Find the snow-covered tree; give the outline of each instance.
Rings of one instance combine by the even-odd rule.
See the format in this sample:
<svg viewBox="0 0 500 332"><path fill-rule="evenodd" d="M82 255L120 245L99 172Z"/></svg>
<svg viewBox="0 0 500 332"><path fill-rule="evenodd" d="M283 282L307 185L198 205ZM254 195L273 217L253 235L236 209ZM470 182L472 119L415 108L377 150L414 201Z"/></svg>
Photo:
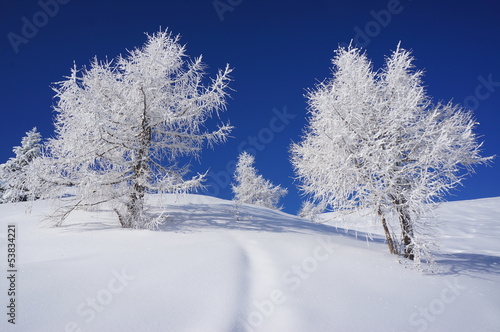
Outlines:
<svg viewBox="0 0 500 332"><path fill-rule="evenodd" d="M281 198L287 194L287 189L282 188L280 185L274 185L257 173L257 171L253 165L255 161L253 156L246 152L243 152L239 155L236 167L234 177L235 182L232 186L232 190L234 194L234 200L239 203L244 203L256 205L274 209L279 209L278 204Z"/></svg>
<svg viewBox="0 0 500 332"><path fill-rule="evenodd" d="M485 163L488 159L480 156L480 144L473 130L476 124L470 112L450 102L433 104L423 87L421 71L415 70L411 54L399 47L387 58L383 69L375 73L365 53L353 47L338 49L333 60L333 78L320 84L307 95L310 115L304 137L300 143L294 143L291 148L292 162L301 184L300 188L317 202L324 203L336 211L370 208L379 217L385 232L390 252L419 262L429 257L429 223L424 214L447 193L461 183L465 175L471 172L473 164Z"/></svg>
<svg viewBox="0 0 500 332"><path fill-rule="evenodd" d="M325 211L326 207L326 205L324 202L320 202L320 204L316 204L315 202L310 200L306 200L301 204L301 208L298 212L298 216L302 218L311 220L312 221L317 222L318 220L318 215Z"/></svg>
<svg viewBox="0 0 500 332"><path fill-rule="evenodd" d="M40 156L41 152L41 134L34 128L25 134L26 136L22 138L21 145L13 148L13 150L15 157L11 158L5 163L0 166L0 202L9 202L26 201L28 197L28 189L26 186L26 172L30 163ZM32 193L31 196L36 197L36 193Z"/></svg>
<svg viewBox="0 0 500 332"><path fill-rule="evenodd" d="M148 219L145 214L145 193L184 192L199 188L204 180L203 173L185 180L189 165L178 166L180 157L197 157L204 146L224 142L232 127L225 123L212 130L207 128L207 120L225 110L230 68L222 69L210 83L205 84L205 66L200 57L192 59L186 55L184 46L179 43L179 38L166 31L161 31L148 36L145 44L112 61L92 61L89 68L73 68L69 77L56 85L55 126L56 138L48 140L46 148L47 152L33 168L32 186L41 187L45 197L61 197L68 187L72 187L73 200L59 213L58 223L76 207L111 202L122 226L128 228L147 228Z"/></svg>

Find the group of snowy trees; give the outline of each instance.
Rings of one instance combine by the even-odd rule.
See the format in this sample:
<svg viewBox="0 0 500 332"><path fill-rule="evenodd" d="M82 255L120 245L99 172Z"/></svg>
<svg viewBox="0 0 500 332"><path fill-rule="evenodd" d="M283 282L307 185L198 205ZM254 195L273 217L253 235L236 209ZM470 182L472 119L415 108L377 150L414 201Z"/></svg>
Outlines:
<svg viewBox="0 0 500 332"><path fill-rule="evenodd" d="M387 58L383 69L375 72L365 53L354 47L338 49L333 60L333 78L320 84L307 95L310 114L307 128L301 142L293 144L291 150L292 162L303 191L310 196L313 202L337 211L350 211L368 208L379 217L385 233L390 252L416 261L425 260L429 251L429 238L425 235L430 226L423 217L437 200L459 184L474 164L485 163L489 158L480 157L480 145L473 131L475 123L470 112L450 102L434 104L423 87L421 71L415 70L410 52L399 47Z"/></svg>
<svg viewBox="0 0 500 332"><path fill-rule="evenodd" d="M204 85L204 65L201 58L189 59L177 36L162 30L147 38L145 45L111 61L92 60L89 68L73 68L69 77L55 85L56 99L55 137L47 140L42 149L39 135L34 128L14 151L16 156L1 166L0 191L2 201L16 201L40 198L64 198L65 205L57 212L57 225L75 208L107 203L111 205L123 227L141 228L150 226L146 211L146 193L183 192L201 187L205 174L185 179L190 165L179 165L182 156L198 157L203 147L224 142L233 127L223 124L211 130L207 129L207 120L225 110L231 70L228 66L219 72L210 84ZM458 185L475 164L484 163L489 159L480 156L480 145L473 131L475 123L470 112L452 103L433 103L423 87L422 72L415 70L410 52L399 47L388 57L383 68L376 72L366 54L351 46L347 48L339 47L333 60L333 77L318 85L307 94L310 115L303 139L291 146L291 161L302 191L311 199L304 204L303 214L310 217L326 208L338 211L350 211L369 208L378 216L385 232L390 252L414 260L425 259L429 240L423 236L427 225L422 218L434 202ZM254 157L244 151L238 158L233 187L235 201L276 209L287 190L272 184L259 175L254 167Z"/></svg>
<svg viewBox="0 0 500 332"><path fill-rule="evenodd" d="M21 145L13 148L13 150L15 157L11 158L5 163L0 165L0 203L27 201L29 196L36 197L36 191L31 191L26 187L27 172L29 165L37 158L41 155L41 135L34 127L31 131L27 132L25 137L22 138Z"/></svg>
<svg viewBox="0 0 500 332"><path fill-rule="evenodd" d="M149 220L145 214L145 195L149 192L183 192L200 187L203 180L204 173L185 180L189 165L178 165L179 158L185 156L197 157L205 144L212 145L223 142L233 127L224 124L212 130L206 128L206 121L225 109L226 99L231 69L226 66L206 87L202 82L205 75L201 57L191 60L185 55L185 47L179 43L179 38L166 31L161 31L148 38L144 46L133 50L127 55L112 61L92 61L90 67L81 69L73 68L70 76L55 87L56 97L55 137L46 142L43 155L31 162L25 185L42 198L55 198L66 197L64 206L60 208L55 216L57 225L75 208L92 206L104 203L110 204L116 213L122 226L128 228L147 228ZM66 194L71 187L71 196Z"/></svg>
<svg viewBox="0 0 500 332"><path fill-rule="evenodd" d="M233 127L226 124L212 130L206 129L206 121L225 109L231 69L227 66L206 86L202 84L205 74L201 57L192 60L187 57L178 37L166 31L161 31L147 38L145 45L111 61L92 60L89 68L73 68L70 76L55 85L56 99L55 137L47 140L41 155L40 135L35 131L28 133L21 146L14 149L16 156L2 166L1 189L2 201L18 201L39 198L64 198L64 204L53 216L56 224L60 224L68 214L78 207L87 207L105 203L111 204L124 228L141 228L150 226L146 211L146 193L182 193L202 187L205 173L186 179L189 165L179 165L179 157L197 157L204 146L224 142ZM253 157L242 153L235 176L235 201L278 209L278 201L287 191L263 179L253 167Z"/></svg>

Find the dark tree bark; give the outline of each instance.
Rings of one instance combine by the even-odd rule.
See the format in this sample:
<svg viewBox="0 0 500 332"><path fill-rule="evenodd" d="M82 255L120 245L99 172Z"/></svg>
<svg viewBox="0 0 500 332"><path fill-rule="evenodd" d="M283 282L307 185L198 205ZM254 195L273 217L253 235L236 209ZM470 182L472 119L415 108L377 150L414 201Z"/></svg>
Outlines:
<svg viewBox="0 0 500 332"><path fill-rule="evenodd" d="M412 240L414 236L413 227L410 214L406 206L405 205L406 201L404 200L396 200L395 204L399 219L401 227L404 247L404 257L414 261L414 246Z"/></svg>
<svg viewBox="0 0 500 332"><path fill-rule="evenodd" d="M380 206L377 211L381 221L385 234L389 250L391 254L397 254L392 237L388 228L387 223L385 217L382 212Z"/></svg>

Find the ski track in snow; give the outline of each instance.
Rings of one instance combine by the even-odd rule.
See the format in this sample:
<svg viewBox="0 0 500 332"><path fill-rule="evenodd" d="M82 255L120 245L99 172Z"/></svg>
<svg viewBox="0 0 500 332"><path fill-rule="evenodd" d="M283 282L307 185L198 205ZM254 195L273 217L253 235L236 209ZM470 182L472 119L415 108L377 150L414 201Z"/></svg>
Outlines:
<svg viewBox="0 0 500 332"><path fill-rule="evenodd" d="M245 253L244 257L248 260L246 275L254 276L247 285L246 298L242 303L242 311L235 321L237 322L237 329L243 331L253 330L253 327L263 325L268 317L266 313L271 311L270 303L270 294L279 288L281 284L277 270L278 262L271 257L269 249L264 247L262 242L238 234L235 237L236 241L240 244ZM260 308L264 307L264 313Z"/></svg>

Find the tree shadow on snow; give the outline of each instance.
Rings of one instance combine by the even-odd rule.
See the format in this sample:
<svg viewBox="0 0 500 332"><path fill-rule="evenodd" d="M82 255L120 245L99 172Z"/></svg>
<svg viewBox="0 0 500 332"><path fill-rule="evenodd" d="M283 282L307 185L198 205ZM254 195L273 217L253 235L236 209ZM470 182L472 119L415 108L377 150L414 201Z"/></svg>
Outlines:
<svg viewBox="0 0 500 332"><path fill-rule="evenodd" d="M148 217L152 220L156 218L164 221L156 231L188 233L195 232L215 231L219 229L260 232L287 233L299 233L323 236L328 235L344 236L365 242L378 243L385 243L385 239L380 236L320 223L313 222L281 211L248 205L237 206L231 202L214 204L196 203L182 204L153 204L147 211ZM80 232L118 230L122 229L114 212L108 209L97 209L90 211L79 210L65 222L57 228L67 232Z"/></svg>
<svg viewBox="0 0 500 332"><path fill-rule="evenodd" d="M175 205L166 207L167 221L158 229L162 231L187 232L201 232L209 230L220 229L262 232L287 233L303 233L323 235L340 235L354 238L364 241L368 240L372 242L385 243L384 239L378 236L372 236L363 232L358 232L324 224L312 222L280 211L246 205L241 206L237 208L234 204L223 204L215 206L208 204L188 204L181 207Z"/></svg>
<svg viewBox="0 0 500 332"><path fill-rule="evenodd" d="M442 254L437 257L436 262L440 268L441 272L438 274L447 275L464 275L477 278L481 278L481 274L489 274L500 275L500 257L496 256L482 254L468 253L454 253L452 254Z"/></svg>
<svg viewBox="0 0 500 332"><path fill-rule="evenodd" d="M70 232L79 231L79 232L86 231L95 231L114 230L123 228L118 224L108 222L104 222L92 221L90 222L84 222L77 224L75 224L55 226L50 225L50 227L56 227L56 228L66 232Z"/></svg>

